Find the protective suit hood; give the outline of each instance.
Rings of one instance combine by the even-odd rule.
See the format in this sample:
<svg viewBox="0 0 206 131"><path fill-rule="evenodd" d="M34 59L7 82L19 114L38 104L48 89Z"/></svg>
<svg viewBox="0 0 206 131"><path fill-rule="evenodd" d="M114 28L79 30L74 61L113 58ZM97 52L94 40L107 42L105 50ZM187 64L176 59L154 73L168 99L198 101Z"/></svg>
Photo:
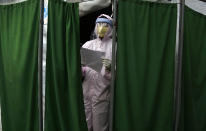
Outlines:
<svg viewBox="0 0 206 131"><path fill-rule="evenodd" d="M97 27L98 23L106 23L108 26L108 30L105 35L103 39L101 40L111 39L112 37L112 33L113 21L111 17L107 15L103 14L101 14L96 20L95 31L94 31L96 36L98 37L98 33L96 32L98 32Z"/></svg>

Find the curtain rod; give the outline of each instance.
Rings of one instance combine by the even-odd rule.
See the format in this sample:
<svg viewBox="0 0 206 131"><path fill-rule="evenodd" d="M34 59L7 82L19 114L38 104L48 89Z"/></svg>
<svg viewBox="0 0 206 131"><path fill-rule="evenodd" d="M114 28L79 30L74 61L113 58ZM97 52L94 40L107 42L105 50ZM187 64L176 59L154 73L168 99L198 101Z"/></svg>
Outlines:
<svg viewBox="0 0 206 131"><path fill-rule="evenodd" d="M40 15L39 32L39 38L38 55L38 100L39 116L39 131L43 131L43 98L42 100L43 96L43 92L42 94L43 90L43 33L44 17L44 0L40 0Z"/></svg>
<svg viewBox="0 0 206 131"><path fill-rule="evenodd" d="M175 64L174 83L174 122L173 120L174 127L173 131L178 131L180 127L181 102L182 101L181 96L182 98L182 69L183 51L184 33L184 12L185 0L180 0L180 4L178 4L179 8L178 12L179 14L179 21L178 38L178 42L176 43L175 56Z"/></svg>

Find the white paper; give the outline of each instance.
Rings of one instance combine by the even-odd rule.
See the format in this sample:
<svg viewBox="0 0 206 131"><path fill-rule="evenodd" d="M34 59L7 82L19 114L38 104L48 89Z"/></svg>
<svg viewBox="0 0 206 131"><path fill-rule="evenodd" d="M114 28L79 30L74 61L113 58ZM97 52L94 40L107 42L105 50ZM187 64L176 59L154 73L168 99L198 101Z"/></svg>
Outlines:
<svg viewBox="0 0 206 131"><path fill-rule="evenodd" d="M102 72L101 71L103 65L102 62L102 58L104 58L105 54L105 52L103 52L91 50L85 48L81 48L81 64L89 67L93 69L98 72Z"/></svg>

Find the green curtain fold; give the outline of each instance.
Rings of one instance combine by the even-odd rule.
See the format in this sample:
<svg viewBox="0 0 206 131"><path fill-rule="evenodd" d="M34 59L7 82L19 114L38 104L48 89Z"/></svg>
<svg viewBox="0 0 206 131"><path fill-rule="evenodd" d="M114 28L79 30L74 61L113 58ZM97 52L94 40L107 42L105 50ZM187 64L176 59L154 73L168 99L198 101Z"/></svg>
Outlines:
<svg viewBox="0 0 206 131"><path fill-rule="evenodd" d="M39 2L32 0L29 1L11 5L1 5L0 8L0 99L2 111L2 126L4 131L38 131L38 70L37 66L38 58L38 45L39 23Z"/></svg>
<svg viewBox="0 0 206 131"><path fill-rule="evenodd" d="M47 55L46 78L46 96L45 100L46 104L45 125L45 131L87 131L86 119L85 117L83 99L83 94L81 84L80 46L79 39L79 25L78 4L73 4L59 1L55 0L50 0L49 3L48 25L47 44Z"/></svg>
<svg viewBox="0 0 206 131"><path fill-rule="evenodd" d="M165 4L145 2L139 2L119 0L118 15L118 36L117 59L117 71L114 101L114 131L173 131L173 104L174 94L173 96L174 88L174 63L176 36L177 10L177 4Z"/></svg>
<svg viewBox="0 0 206 131"><path fill-rule="evenodd" d="M206 53L206 36L205 38L206 30L206 16L205 16L194 11L186 7L185 10L185 18L184 35L184 39L183 62L183 89L182 100L181 125L181 129L179 130L190 131L205 131L206 129L206 57L205 59Z"/></svg>

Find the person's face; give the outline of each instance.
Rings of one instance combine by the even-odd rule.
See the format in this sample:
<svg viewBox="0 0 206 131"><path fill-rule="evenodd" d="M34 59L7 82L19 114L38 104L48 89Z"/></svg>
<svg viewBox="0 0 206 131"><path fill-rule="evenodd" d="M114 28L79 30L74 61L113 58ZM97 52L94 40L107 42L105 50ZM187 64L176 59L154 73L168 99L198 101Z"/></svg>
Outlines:
<svg viewBox="0 0 206 131"><path fill-rule="evenodd" d="M97 33L99 38L104 38L107 32L108 32L109 26L107 23L97 23Z"/></svg>

